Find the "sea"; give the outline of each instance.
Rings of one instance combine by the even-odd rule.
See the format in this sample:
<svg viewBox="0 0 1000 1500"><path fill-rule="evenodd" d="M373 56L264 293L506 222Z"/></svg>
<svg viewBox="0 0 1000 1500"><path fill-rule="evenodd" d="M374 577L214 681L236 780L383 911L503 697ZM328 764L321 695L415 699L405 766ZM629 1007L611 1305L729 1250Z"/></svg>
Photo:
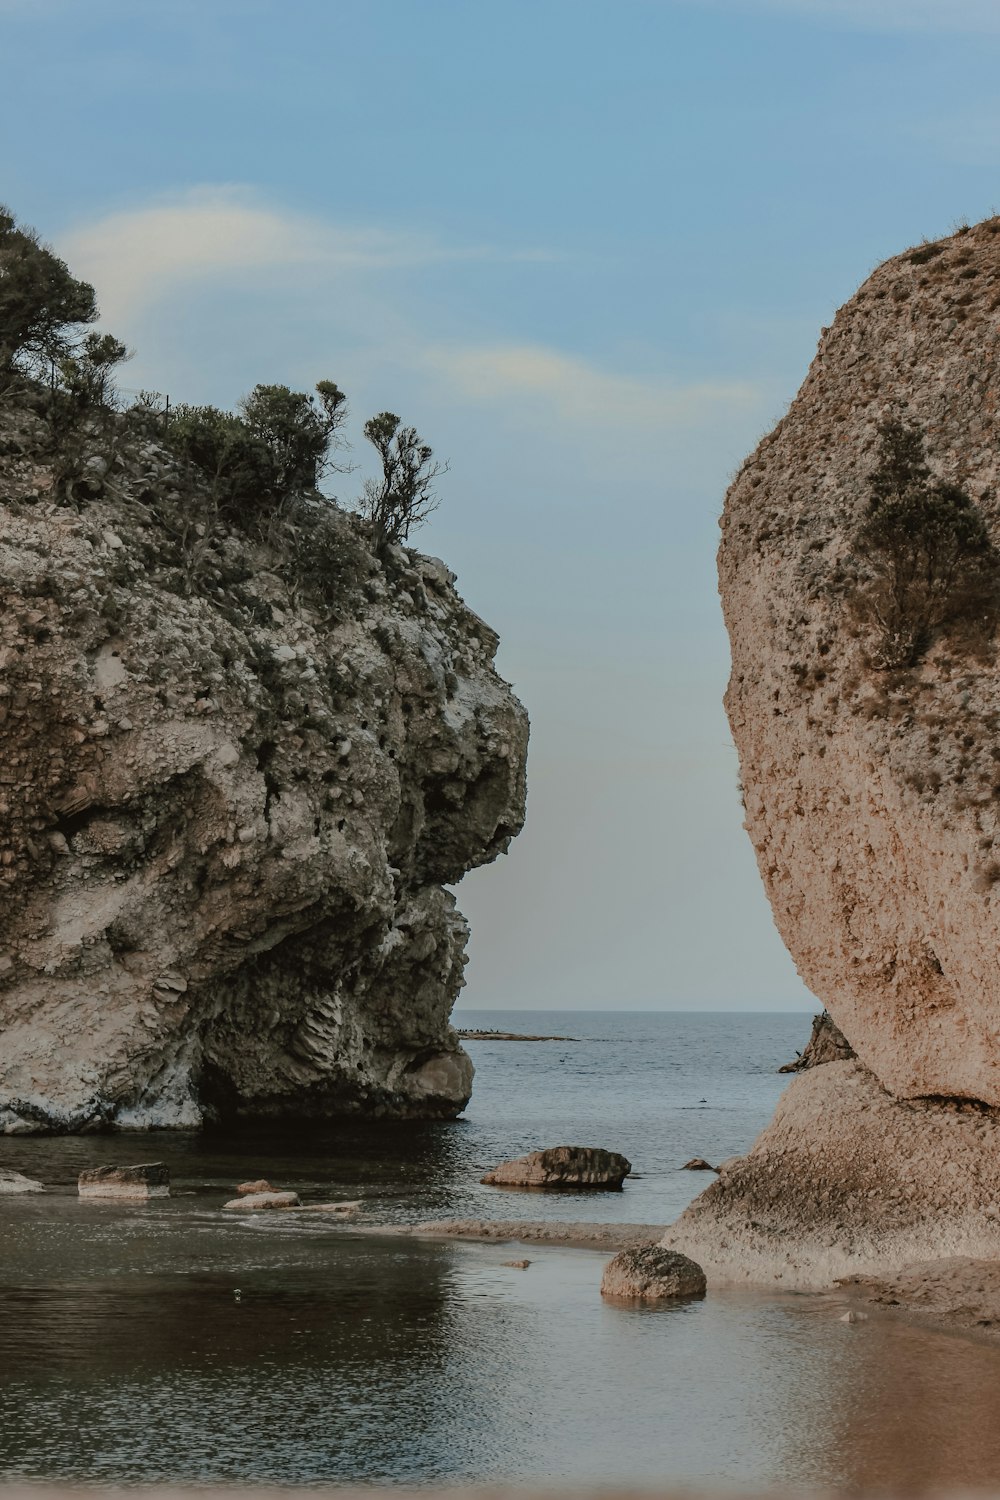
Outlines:
<svg viewBox="0 0 1000 1500"><path fill-rule="evenodd" d="M458 1026L548 1034L559 1039L531 1042L476 1038L465 1043L478 1069L473 1100L460 1120L434 1123L348 1121L136 1136L33 1137L0 1139L0 1162L45 1182L45 1194L0 1199L0 1479L89 1483L435 1484L509 1482L768 1485L842 1490L993 1486L1000 1475L1000 1346L925 1328L876 1310L866 1322L842 1323L846 1297L731 1290L674 1308L604 1305L598 1291L606 1254L566 1248L428 1240L384 1231L443 1217L515 1217L669 1223L712 1178L682 1168L691 1156L715 1162L746 1150L769 1119L788 1079L776 1071L807 1042L808 1014L464 1011ZM496 1162L542 1146L577 1143L622 1151L634 1165L622 1193L543 1195L484 1188L479 1179ZM172 1197L143 1204L81 1202L75 1182L83 1167L156 1160L170 1165ZM225 1213L236 1183L262 1177L311 1201L360 1199L361 1211L349 1224L325 1215Z"/></svg>

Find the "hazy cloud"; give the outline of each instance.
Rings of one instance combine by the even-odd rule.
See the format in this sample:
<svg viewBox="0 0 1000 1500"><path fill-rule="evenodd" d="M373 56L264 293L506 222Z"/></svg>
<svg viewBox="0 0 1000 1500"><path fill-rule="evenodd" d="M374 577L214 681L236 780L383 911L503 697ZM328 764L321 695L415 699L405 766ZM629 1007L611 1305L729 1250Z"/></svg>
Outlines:
<svg viewBox="0 0 1000 1500"><path fill-rule="evenodd" d="M839 23L862 30L1000 35L1000 3L996 0L749 0L756 8L793 14L806 18ZM744 0L734 5L732 0L715 0L727 8L742 10L749 8Z"/></svg>
<svg viewBox="0 0 1000 1500"><path fill-rule="evenodd" d="M240 271L300 268L328 275L441 262L496 259L541 260L554 258L541 251L500 252L484 247L446 247L422 235L393 233L370 227L343 227L273 207L243 187L202 186L152 204L113 213L60 237L59 249L76 273L96 284L103 316L108 322L125 321L141 307L163 297L176 283Z"/></svg>
<svg viewBox="0 0 1000 1500"><path fill-rule="evenodd" d="M609 371L578 357L536 344L482 348L433 348L424 356L428 365L451 382L463 394L486 402L521 397L568 421L641 426L690 425L709 418L717 420L720 408L752 410L762 398L759 388L750 382L670 382L655 378L643 378Z"/></svg>

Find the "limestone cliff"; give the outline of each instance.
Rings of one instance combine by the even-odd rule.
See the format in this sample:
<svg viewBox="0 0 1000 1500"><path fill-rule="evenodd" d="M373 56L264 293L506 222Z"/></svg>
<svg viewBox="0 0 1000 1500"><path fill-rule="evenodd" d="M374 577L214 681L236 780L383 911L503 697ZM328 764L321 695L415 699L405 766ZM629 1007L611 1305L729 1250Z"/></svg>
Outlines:
<svg viewBox="0 0 1000 1500"><path fill-rule="evenodd" d="M855 574L854 537L866 505L879 423L894 411L922 429L932 470L971 493L995 538L1000 536L1000 318L1000 221L994 220L939 244L902 255L880 267L824 333L814 363L788 414L745 464L725 500L719 582L734 664L726 703L741 762L747 824L777 925L806 983L819 996L863 1063L895 1094L964 1096L1000 1105L1000 743L1000 689L995 640L975 647L942 633L918 666L890 672L869 665L869 643L849 608Z"/></svg>
<svg viewBox="0 0 1000 1500"><path fill-rule="evenodd" d="M998 1118L989 1107L961 1123L962 1152L953 1157L948 1099L1000 1106L1000 684L995 633L938 628L912 662L887 669L855 604L867 581L856 540L871 497L880 426L893 418L921 432L932 479L962 487L996 543L1000 536L1000 219L907 252L880 266L822 335L816 357L790 411L742 467L726 498L719 562L721 596L733 654L726 705L740 757L747 825L778 928L804 980L824 1004L860 1062L831 1064L792 1084L783 1113L754 1149L683 1217L671 1242L691 1252L708 1237L723 1260L742 1247L762 1266L797 1227L847 1269L852 1243L867 1263L880 1242L891 1256L905 1238L926 1255L936 1241L962 1253L999 1252L994 1167ZM908 1183L888 1160L910 1131ZM928 1099L915 1108L894 1101Z"/></svg>
<svg viewBox="0 0 1000 1500"><path fill-rule="evenodd" d="M88 460L72 494L32 458L32 414L4 415L0 466L0 1127L7 1131L196 1125L209 1115L456 1114L468 1099L473 1069L447 1019L463 980L467 927L447 886L503 851L523 823L527 716L492 666L498 637L464 605L444 564L398 546L376 559L353 518L326 507L322 591L280 549L230 528L199 525L189 472L153 434Z"/></svg>

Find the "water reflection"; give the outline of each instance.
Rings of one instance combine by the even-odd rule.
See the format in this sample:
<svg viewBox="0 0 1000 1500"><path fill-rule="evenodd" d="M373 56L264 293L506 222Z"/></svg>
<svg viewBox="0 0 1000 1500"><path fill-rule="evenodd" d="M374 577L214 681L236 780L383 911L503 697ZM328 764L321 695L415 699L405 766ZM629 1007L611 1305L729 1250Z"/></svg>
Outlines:
<svg viewBox="0 0 1000 1500"><path fill-rule="evenodd" d="M511 1479L731 1482L861 1488L991 1484L1000 1468L1000 1349L911 1328L884 1317L846 1326L826 1299L727 1295L666 1311L606 1307L597 1294L602 1258L582 1252L531 1249L526 1272L502 1264L512 1253L504 1247L444 1245L353 1236L331 1227L318 1234L271 1220L235 1225L194 1207L87 1215L67 1196L60 1213L22 1204L9 1214L0 1302L0 1471L5 1476L113 1481L432 1482Z"/></svg>

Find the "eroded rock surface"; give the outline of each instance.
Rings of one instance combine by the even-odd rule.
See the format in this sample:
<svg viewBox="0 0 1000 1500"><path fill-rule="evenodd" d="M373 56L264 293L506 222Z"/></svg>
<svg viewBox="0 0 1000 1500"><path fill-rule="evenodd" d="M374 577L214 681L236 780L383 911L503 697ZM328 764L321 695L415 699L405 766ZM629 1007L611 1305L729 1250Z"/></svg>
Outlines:
<svg viewBox="0 0 1000 1500"><path fill-rule="evenodd" d="M774 1282L787 1287L823 1287L839 1277L873 1273L938 1256L1000 1257L1000 1112L966 1101L900 1100L893 1098L860 1062L834 1062L801 1074L787 1087L772 1121L747 1156L723 1163L718 1178L667 1231L662 1244L695 1258L716 1281Z"/></svg>
<svg viewBox="0 0 1000 1500"><path fill-rule="evenodd" d="M963 486L1000 542L1000 314L1000 219L919 248L881 265L823 333L811 370L787 415L743 466L726 499L719 561L721 594L734 663L726 702L740 757L748 828L778 927L803 977L862 1061L896 1096L964 1096L1000 1105L1000 823L1000 688L995 639L983 643L942 632L916 667L888 672L871 666L871 642L850 608L860 569L853 541L869 499L881 423L893 416L922 431L933 477Z"/></svg>
<svg viewBox="0 0 1000 1500"><path fill-rule="evenodd" d="M777 1070L782 1073L799 1072L834 1061L841 1061L853 1058L855 1053L826 1010L814 1018L809 1039L806 1046L795 1061L784 1065Z"/></svg>
<svg viewBox="0 0 1000 1500"><path fill-rule="evenodd" d="M398 547L378 561L342 512L338 544L316 588L278 550L230 529L198 534L189 474L156 440L120 454L80 507L56 503L53 473L18 455L32 444L7 416L0 444L0 988L0 1130L195 1127L208 1115L456 1114L469 1099L473 1069L448 1021L462 983L468 929L447 886L505 850L523 822L527 716L492 666L498 637L461 602L445 564Z"/></svg>

